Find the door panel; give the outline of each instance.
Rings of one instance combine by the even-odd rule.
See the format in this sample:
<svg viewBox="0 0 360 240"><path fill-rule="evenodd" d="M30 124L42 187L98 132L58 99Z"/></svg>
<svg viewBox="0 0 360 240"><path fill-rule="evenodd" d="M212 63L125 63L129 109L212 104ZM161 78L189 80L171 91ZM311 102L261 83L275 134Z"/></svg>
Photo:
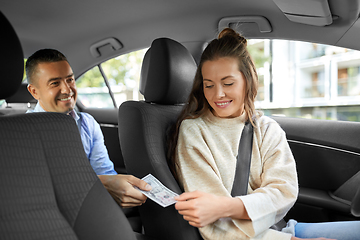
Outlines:
<svg viewBox="0 0 360 240"><path fill-rule="evenodd" d="M360 133L360 123L319 120L273 117L280 125L286 133L290 147L293 153L297 166L300 190L298 199L295 205L289 212L286 218L292 218L300 221L309 222L326 221L349 220L360 219L351 214L351 207L354 197L360 186L360 143L359 139Z"/></svg>

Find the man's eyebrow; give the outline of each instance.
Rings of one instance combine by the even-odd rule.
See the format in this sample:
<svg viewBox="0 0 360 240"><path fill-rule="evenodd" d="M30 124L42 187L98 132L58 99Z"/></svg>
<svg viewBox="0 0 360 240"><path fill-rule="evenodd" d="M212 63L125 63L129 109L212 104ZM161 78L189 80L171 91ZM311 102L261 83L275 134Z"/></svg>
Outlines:
<svg viewBox="0 0 360 240"><path fill-rule="evenodd" d="M47 81L49 82L59 80L69 78L74 76L73 72L72 74L70 74L67 76L63 78L61 77L52 78Z"/></svg>

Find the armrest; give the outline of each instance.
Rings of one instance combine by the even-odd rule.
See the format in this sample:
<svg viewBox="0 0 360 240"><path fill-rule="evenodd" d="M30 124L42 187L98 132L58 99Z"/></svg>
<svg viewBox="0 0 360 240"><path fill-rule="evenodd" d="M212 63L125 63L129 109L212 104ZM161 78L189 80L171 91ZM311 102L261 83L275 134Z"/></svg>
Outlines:
<svg viewBox="0 0 360 240"><path fill-rule="evenodd" d="M326 208L333 210L334 210L345 213L350 213L351 204L349 201L341 199L328 192L324 190L320 190L307 188L300 188L298 199L298 203L303 203L309 205ZM360 192L359 195L359 200L360 198Z"/></svg>

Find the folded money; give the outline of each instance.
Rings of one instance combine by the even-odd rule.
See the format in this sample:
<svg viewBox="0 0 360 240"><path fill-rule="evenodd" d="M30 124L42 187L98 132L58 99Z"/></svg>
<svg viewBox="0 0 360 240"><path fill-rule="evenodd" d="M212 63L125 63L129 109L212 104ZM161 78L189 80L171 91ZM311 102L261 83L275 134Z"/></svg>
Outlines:
<svg viewBox="0 0 360 240"><path fill-rule="evenodd" d="M174 197L179 195L166 187L157 179L151 174L147 174L144 178L141 179L143 180L149 184L152 188L150 191L144 191L140 189L136 188L149 198L155 202L163 207L166 207L171 205L177 202L174 198Z"/></svg>

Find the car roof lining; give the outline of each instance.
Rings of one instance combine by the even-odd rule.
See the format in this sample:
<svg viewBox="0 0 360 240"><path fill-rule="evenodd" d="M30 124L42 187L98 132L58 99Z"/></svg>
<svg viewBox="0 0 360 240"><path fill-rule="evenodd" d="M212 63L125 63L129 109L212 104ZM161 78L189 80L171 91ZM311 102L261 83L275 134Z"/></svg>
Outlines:
<svg viewBox="0 0 360 240"><path fill-rule="evenodd" d="M359 16L360 0L329 0L329 5L332 15L340 16L329 26L321 27L291 22L273 1L251 0L196 0L169 1L155 0L151 1L143 0L132 1L90 0L84 2L68 0L58 1L49 1L45 0L31 1L11 0L13 1L1 1L0 6L1 10L13 25L21 40L25 57L27 57L40 48L55 48L63 52L68 58L77 77L94 65L116 56L143 48L149 47L153 40L160 37L166 37L174 39L186 45L200 46L217 36L219 21L225 17L257 15L268 19L272 27L272 31L268 33L262 33L252 24L243 24L240 29L246 38L300 40L333 45L338 44L360 50L360 43L352 36L356 33L350 28L359 29L357 21ZM89 50L92 45L108 37L116 38L123 44L123 48L109 53L98 58L94 58ZM199 49L194 47L190 50L194 55L198 55ZM136 8L136 14L128 10ZM46 19L56 19L56 21L46 21ZM295 28L298 31L289 31Z"/></svg>

